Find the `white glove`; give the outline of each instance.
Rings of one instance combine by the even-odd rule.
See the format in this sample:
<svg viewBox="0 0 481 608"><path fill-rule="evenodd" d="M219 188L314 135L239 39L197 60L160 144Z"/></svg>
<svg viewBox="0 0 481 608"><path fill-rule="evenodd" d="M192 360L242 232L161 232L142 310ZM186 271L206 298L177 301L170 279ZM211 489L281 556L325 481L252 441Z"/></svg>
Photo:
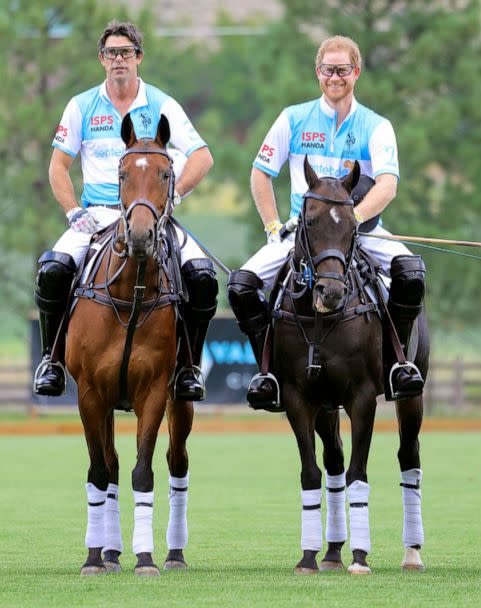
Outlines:
<svg viewBox="0 0 481 608"><path fill-rule="evenodd" d="M82 232L86 234L94 234L97 230L98 220L94 216L90 214L88 210L80 207L75 207L66 214L70 227L76 232Z"/></svg>
<svg viewBox="0 0 481 608"><path fill-rule="evenodd" d="M181 202L182 201L182 197L180 195L177 191L178 190L174 190L173 201L173 203L174 207L178 206Z"/></svg>
<svg viewBox="0 0 481 608"><path fill-rule="evenodd" d="M283 225L279 220L273 220L266 225L264 230L267 236L267 244L274 243L281 243L281 238L279 232Z"/></svg>

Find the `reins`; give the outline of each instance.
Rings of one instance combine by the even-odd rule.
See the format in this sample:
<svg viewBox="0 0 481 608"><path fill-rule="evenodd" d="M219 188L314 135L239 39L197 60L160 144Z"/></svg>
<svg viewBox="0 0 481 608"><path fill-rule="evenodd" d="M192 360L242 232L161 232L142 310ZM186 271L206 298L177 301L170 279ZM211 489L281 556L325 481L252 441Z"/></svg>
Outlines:
<svg viewBox="0 0 481 608"><path fill-rule="evenodd" d="M344 285L348 291L352 291L349 285L349 277L357 245L357 233L354 229L347 257L340 249L328 248L313 255L309 241L305 210L307 199L313 199L331 205L354 206L353 198L341 199L335 199L313 192L309 191L304 194L297 236L297 240L301 253L297 260L295 252L290 261L291 268L289 273L293 281L301 287L300 293L288 288L286 284L282 285L277 308L272 315L278 318L284 314L280 309L282 299L285 294L289 298L293 317L308 348L308 358L307 373L310 378L319 377L322 367L320 347L338 324L344 319L350 298L346 297L340 310L326 314L320 313L316 310L313 317L314 323L313 340L309 340L302 320L296 309L295 301L300 299L312 290L313 283L323 278L338 281ZM336 259L342 264L343 274L329 271L319 273L316 269L319 264L328 259ZM327 321L328 327L325 332Z"/></svg>
<svg viewBox="0 0 481 608"><path fill-rule="evenodd" d="M138 262L136 281L134 286L131 313L127 323L122 322L119 312L115 306L108 288L108 281L106 281L106 289L112 306L120 323L127 329L119 375L119 406L126 411L131 410L131 405L128 399L128 369L134 335L137 328L141 326L154 309L162 293L162 269L168 282L170 282L169 274L162 255L162 242L166 234L166 226L173 209L173 202L175 187L175 179L172 160L166 150L146 147L135 147L126 150L119 162L119 198L121 202L121 214L124 224L124 241L127 247L128 222L135 208L141 206L147 207L152 213L156 222L155 231L155 243L153 255L153 259L158 269L158 296L139 324L138 322L146 289L145 278L147 259ZM121 172L122 164L126 156L132 154L160 154L169 160L169 177L168 192L165 206L161 214L151 202L145 199L136 199L126 208L121 197ZM112 245L112 251L119 240L118 234ZM108 265L105 273L108 274ZM126 260L121 269L125 266Z"/></svg>

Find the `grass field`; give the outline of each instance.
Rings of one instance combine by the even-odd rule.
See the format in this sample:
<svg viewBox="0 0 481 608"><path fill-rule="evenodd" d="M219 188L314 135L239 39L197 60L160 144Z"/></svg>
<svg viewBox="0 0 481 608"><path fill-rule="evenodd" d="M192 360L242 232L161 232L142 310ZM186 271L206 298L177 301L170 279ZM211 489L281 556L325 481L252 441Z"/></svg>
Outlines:
<svg viewBox="0 0 481 608"><path fill-rule="evenodd" d="M399 480L396 458L397 435L386 433L374 436L370 462L372 551L370 558L372 577L351 577L345 572L324 573L313 577L297 577L291 572L300 555L299 462L293 436L284 434L262 435L235 434L193 435L190 441L191 481L189 504L190 542L186 550L188 572L163 572L158 579L138 579L133 575L134 557L130 551L133 511L129 477L134 461L134 436L120 436L118 443L121 465L121 509L124 532L123 572L118 575L84 579L77 574L86 554L83 545L86 517L84 484L87 470L87 452L81 436L1 437L0 446L2 499L0 505L2 559L0 563L0 607L54 607L247 606L354 606L358 607L481 606L481 520L479 516L480 490L481 434L426 433L422 438L424 516L426 540L423 556L427 569L425 573L402 573L399 566L404 551L400 540L402 519ZM165 530L167 518L167 474L164 459L166 436L161 435L155 459L156 481L155 521L156 561L161 564L165 555ZM343 560L349 564L350 552L345 547Z"/></svg>

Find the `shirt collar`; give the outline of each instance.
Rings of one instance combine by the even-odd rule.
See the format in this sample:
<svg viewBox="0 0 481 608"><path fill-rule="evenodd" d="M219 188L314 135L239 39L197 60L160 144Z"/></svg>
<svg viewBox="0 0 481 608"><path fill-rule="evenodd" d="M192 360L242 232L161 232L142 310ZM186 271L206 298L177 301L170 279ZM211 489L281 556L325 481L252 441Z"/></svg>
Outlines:
<svg viewBox="0 0 481 608"><path fill-rule="evenodd" d="M333 118L335 117L337 113L327 102L323 94L320 99L320 105L321 109L328 117ZM352 115L357 109L358 103L355 97L353 96L350 110L346 118Z"/></svg>
<svg viewBox="0 0 481 608"><path fill-rule="evenodd" d="M139 107L143 107L147 105L146 89L144 81L139 77L138 78L139 88L136 97L129 108L129 112L134 109ZM106 79L100 86L100 95L106 99L110 101L107 91L106 84Z"/></svg>

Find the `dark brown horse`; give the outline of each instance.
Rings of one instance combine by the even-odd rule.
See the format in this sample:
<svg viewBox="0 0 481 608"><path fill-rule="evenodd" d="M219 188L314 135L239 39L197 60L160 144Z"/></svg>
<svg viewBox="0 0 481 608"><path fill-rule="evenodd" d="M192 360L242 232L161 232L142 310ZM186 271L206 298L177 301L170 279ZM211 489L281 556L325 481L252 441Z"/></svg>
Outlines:
<svg viewBox="0 0 481 608"><path fill-rule="evenodd" d="M350 518L350 547L354 558L348 570L353 574L371 573L366 557L370 550L367 465L376 409L376 397L383 392L383 330L381 318L385 313L374 297L370 298L364 286L375 273L357 252L358 240L351 193L359 178L358 162L344 179L318 178L305 159L305 176L310 190L305 195L290 266L284 270L284 282L274 307L273 371L280 383L281 401L297 440L301 461L302 531L301 538L302 558L295 568L296 573L310 574L319 572L316 557L322 546L321 505L321 471L316 461L315 434L322 440L327 505L326 552L320 564L321 570L342 568L341 549L348 535L345 509L346 487ZM421 475L418 437L422 420L422 396L396 401L400 440L399 457L404 513L403 543L406 549L402 566L406 569L424 569L419 552L423 539L421 512L420 481ZM428 339L425 320L422 314L418 323L419 344L414 361L425 379L428 365ZM340 432L340 405L351 420L352 452L348 469L345 474L343 448Z"/></svg>
<svg viewBox="0 0 481 608"><path fill-rule="evenodd" d="M159 122L155 139L136 139L131 120L127 114L122 126L122 137L127 147L119 166L121 217L118 227L108 239L101 262L96 263L84 289L77 289L79 297L69 324L66 363L78 386L78 401L90 458L87 483L88 517L86 540L88 556L81 573L87 575L120 570L119 557L122 547L118 502L119 461L114 444L114 409L133 409L137 418L137 461L131 475L135 506L135 523L132 547L137 556L136 575L156 576L159 572L152 559L153 545L152 523L154 478L152 460L160 424L167 410L170 437L167 458L170 475L170 517L167 537L169 550L164 568L185 568L183 549L187 541L186 507L187 503L188 467L186 440L191 430L193 411L192 402L172 400L170 385L176 362L176 295L169 272L169 252L165 237L166 224L170 213L174 184L172 162L165 147L171 136L168 121L163 115Z"/></svg>

